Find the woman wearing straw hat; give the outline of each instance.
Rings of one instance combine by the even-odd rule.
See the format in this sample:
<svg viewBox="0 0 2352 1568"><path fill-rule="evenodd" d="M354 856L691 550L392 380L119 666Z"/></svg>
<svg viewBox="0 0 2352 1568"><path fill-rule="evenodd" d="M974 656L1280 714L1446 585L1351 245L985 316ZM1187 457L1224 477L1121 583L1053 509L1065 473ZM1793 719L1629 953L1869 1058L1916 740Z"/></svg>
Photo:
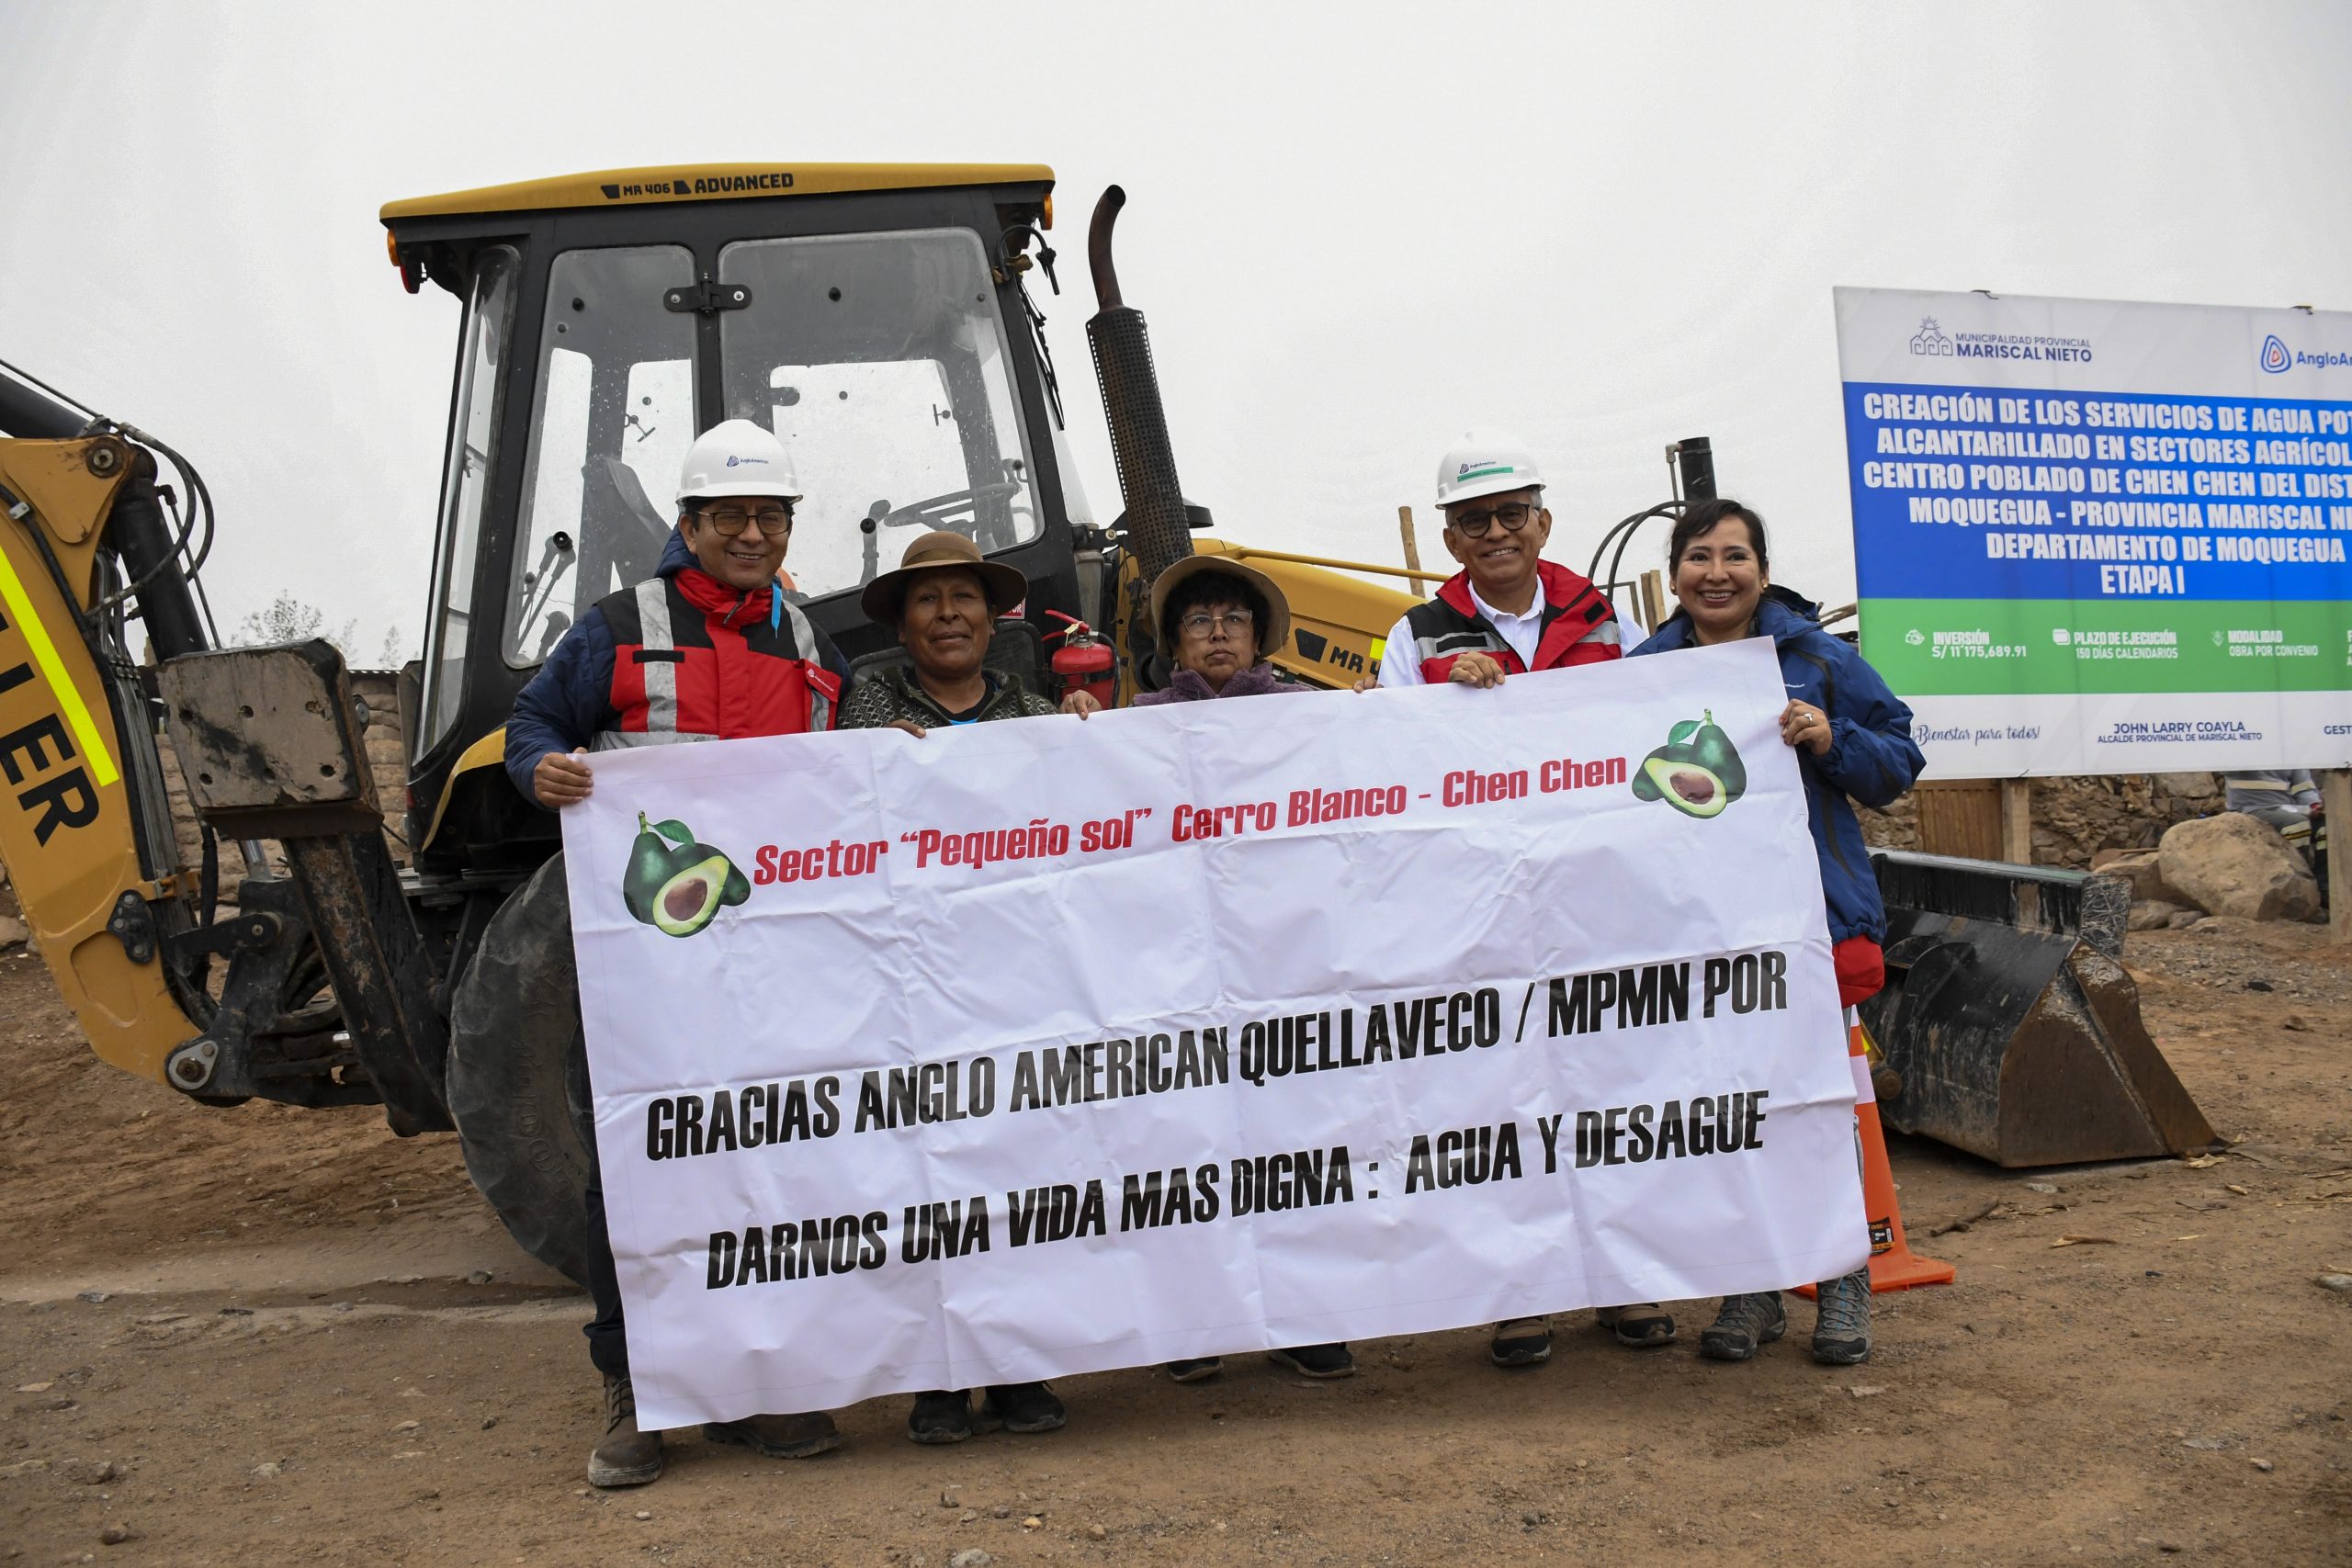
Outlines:
<svg viewBox="0 0 2352 1568"><path fill-rule="evenodd" d="M961 535L944 531L926 534L910 544L899 569L877 576L865 590L860 603L870 621L896 630L910 661L864 676L843 705L838 728L896 727L919 735L929 728L1064 712L1085 716L1102 705L1091 694L1075 691L1057 707L1049 699L1027 690L1016 677L983 666L996 618L1023 601L1027 581L1016 569L984 558L974 541Z"/></svg>
<svg viewBox="0 0 2352 1568"><path fill-rule="evenodd" d="M1245 565L1218 556L1193 555L1169 566L1152 583L1151 608L1162 651L1175 668L1169 685L1162 691L1136 694L1133 705L1143 706L1237 696L1304 693L1317 689L1283 678L1269 660L1289 639L1289 614L1283 595L1271 578Z"/></svg>
<svg viewBox="0 0 2352 1568"><path fill-rule="evenodd" d="M907 666L888 668L860 679L842 708L839 728L894 727L920 737L930 728L1054 714L1055 704L1025 689L1016 677L983 666L995 620L1026 597L1027 581L1016 569L985 559L973 541L958 534L934 531L913 541L897 570L876 577L860 600L869 620L894 629L910 659ZM984 1390L979 1413L982 1430L999 1426L1015 1433L1043 1433L1065 1425L1066 1407L1044 1382L989 1386ZM908 1437L920 1444L946 1444L967 1440L977 1429L969 1390L933 1390L918 1394L909 1418ZM1101 706L1090 694L1073 692L1057 710L1084 716Z"/></svg>

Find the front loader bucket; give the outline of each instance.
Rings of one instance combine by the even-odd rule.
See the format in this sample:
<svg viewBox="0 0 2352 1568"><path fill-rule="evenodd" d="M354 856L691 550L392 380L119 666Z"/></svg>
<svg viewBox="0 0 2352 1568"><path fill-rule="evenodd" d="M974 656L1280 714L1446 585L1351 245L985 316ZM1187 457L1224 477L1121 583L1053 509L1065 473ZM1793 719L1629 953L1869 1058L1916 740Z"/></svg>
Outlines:
<svg viewBox="0 0 2352 1568"><path fill-rule="evenodd" d="M1885 1122L1902 1132L1932 1137L2009 1168L2180 1154L2214 1145L2216 1135L2144 1030L2135 986L2120 963L2130 889L2118 880L2079 873L1883 850L1871 856L1889 918L1886 988L1861 1005L1861 1016L1901 1085L1880 1100Z"/></svg>

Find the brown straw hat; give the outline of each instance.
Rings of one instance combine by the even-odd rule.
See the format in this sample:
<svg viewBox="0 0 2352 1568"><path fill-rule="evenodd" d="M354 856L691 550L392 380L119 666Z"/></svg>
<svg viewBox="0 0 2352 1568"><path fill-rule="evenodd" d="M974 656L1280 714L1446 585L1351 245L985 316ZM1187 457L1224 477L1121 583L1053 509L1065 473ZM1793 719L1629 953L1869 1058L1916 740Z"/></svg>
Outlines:
<svg viewBox="0 0 2352 1568"><path fill-rule="evenodd" d="M1024 600L1028 592L1028 581L1017 569L985 559L973 539L954 532L939 531L922 535L908 547L899 568L877 576L861 593L861 605L869 621L895 629L899 622L904 598L914 577L924 570L953 568L972 570L980 579L993 615L1001 615Z"/></svg>
<svg viewBox="0 0 2352 1568"><path fill-rule="evenodd" d="M1159 572L1151 588L1150 615L1162 651L1172 658L1176 650L1166 631L1164 607L1174 588L1187 579L1205 573L1221 573L1247 584L1264 599L1268 609L1266 624L1257 628L1257 654L1261 660L1285 646L1290 635L1290 616L1285 597L1279 587L1265 574L1226 556L1196 553L1182 558Z"/></svg>

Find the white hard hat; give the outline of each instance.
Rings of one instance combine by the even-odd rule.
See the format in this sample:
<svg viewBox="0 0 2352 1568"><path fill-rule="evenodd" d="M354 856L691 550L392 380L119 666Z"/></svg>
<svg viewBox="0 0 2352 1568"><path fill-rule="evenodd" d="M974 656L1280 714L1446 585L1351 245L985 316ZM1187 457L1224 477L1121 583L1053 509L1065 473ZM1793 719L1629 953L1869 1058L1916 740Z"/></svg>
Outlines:
<svg viewBox="0 0 2352 1568"><path fill-rule="evenodd" d="M773 497L796 502L802 498L793 463L784 445L769 430L752 421L739 418L724 421L702 434L692 445L682 468L677 498L682 506L692 500L728 497Z"/></svg>
<svg viewBox="0 0 2352 1568"><path fill-rule="evenodd" d="M1437 503L1442 509L1479 497L1543 485L1544 480L1524 445L1512 435L1493 428L1467 431L1444 456L1438 468Z"/></svg>

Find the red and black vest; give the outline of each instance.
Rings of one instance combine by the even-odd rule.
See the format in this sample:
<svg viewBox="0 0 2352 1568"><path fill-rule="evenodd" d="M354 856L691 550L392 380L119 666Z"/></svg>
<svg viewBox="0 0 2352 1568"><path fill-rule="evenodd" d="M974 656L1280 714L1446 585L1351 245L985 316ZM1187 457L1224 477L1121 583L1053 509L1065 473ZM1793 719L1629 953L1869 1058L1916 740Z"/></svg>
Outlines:
<svg viewBox="0 0 2352 1568"><path fill-rule="evenodd" d="M595 749L824 731L831 728L842 683L820 661L815 630L800 609L786 600L775 615L775 588L763 594L744 594L692 568L653 578L608 596L597 604L615 641L608 704L615 716L594 739Z"/></svg>
<svg viewBox="0 0 2352 1568"><path fill-rule="evenodd" d="M1538 560L1542 603L1541 633L1532 669L1542 671L1599 662L1621 656L1621 633L1611 604L1587 578L1549 561ZM1498 630L1478 612L1464 571L1442 585L1436 597L1409 610L1406 617L1415 640L1415 653L1426 683L1445 682L1456 659L1468 652L1484 652L1497 659L1510 674L1529 670Z"/></svg>

